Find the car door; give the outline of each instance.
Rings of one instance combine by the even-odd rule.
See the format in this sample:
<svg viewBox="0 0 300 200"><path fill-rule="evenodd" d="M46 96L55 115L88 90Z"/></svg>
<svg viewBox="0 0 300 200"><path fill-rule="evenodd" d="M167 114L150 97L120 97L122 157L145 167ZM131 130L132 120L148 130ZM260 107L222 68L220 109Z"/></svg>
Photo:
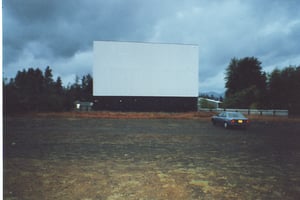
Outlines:
<svg viewBox="0 0 300 200"><path fill-rule="evenodd" d="M218 116L217 119L217 123L222 124L223 124L225 116L226 116L225 112L221 112Z"/></svg>

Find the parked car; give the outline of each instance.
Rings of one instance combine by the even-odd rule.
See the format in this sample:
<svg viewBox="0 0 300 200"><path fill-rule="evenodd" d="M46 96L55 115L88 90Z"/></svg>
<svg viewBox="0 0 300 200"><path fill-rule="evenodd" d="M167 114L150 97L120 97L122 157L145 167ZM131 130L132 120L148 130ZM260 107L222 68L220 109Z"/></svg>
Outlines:
<svg viewBox="0 0 300 200"><path fill-rule="evenodd" d="M230 112L224 111L219 114L214 116L212 116L211 120L214 126L215 125L219 124L222 125L224 128L235 127L247 128L249 124L249 119L245 117L242 113L238 112Z"/></svg>

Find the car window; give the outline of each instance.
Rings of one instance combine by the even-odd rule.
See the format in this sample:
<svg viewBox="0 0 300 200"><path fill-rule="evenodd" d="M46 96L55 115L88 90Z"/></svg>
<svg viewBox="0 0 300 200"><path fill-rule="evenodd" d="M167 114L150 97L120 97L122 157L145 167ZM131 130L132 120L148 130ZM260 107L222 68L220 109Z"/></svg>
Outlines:
<svg viewBox="0 0 300 200"><path fill-rule="evenodd" d="M235 112L237 113L228 113L228 117L233 118L244 118L244 117L241 113Z"/></svg>
<svg viewBox="0 0 300 200"><path fill-rule="evenodd" d="M219 115L219 117L225 117L225 113L223 112L222 111Z"/></svg>

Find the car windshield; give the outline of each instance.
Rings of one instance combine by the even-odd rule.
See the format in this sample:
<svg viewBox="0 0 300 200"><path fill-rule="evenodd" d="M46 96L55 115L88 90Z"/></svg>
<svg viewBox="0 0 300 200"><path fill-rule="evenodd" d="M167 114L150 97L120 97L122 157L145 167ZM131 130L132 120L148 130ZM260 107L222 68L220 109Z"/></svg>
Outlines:
<svg viewBox="0 0 300 200"><path fill-rule="evenodd" d="M233 113L227 113L227 116L231 118L244 118L244 117L241 113L235 112Z"/></svg>

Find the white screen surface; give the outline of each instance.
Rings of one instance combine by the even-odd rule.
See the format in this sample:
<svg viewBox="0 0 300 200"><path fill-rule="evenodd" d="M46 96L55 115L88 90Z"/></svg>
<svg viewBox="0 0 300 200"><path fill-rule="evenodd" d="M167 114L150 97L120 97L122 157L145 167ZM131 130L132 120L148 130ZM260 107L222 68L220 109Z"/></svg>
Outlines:
<svg viewBox="0 0 300 200"><path fill-rule="evenodd" d="M168 97L198 97L198 46L194 45L164 44L145 43L125 42L101 41L94 41L94 47L93 86L93 92L94 96L145 96Z"/></svg>

